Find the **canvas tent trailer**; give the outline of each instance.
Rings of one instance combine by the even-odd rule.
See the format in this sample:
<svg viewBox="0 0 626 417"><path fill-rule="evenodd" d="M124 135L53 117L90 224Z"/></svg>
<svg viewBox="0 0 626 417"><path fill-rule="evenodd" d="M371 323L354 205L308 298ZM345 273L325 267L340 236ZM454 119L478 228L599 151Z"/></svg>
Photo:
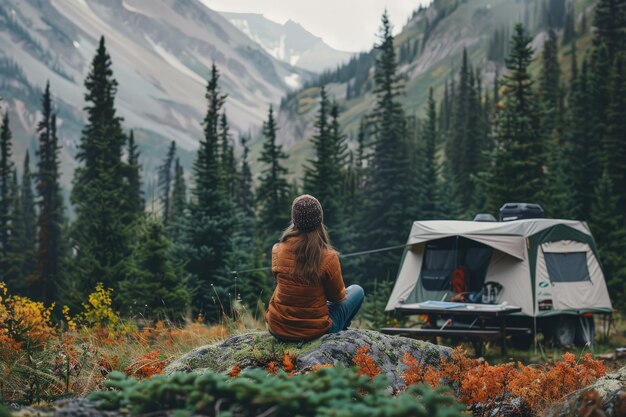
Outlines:
<svg viewBox="0 0 626 417"><path fill-rule="evenodd" d="M522 307L522 317L541 318L567 315L576 316L586 313L612 313L612 307L604 277L598 258L595 242L587 225L580 221L548 219L526 219L507 222L438 221L417 221L413 223L394 288L385 310L390 311L403 304L418 303L429 300L450 300L454 293L452 289L452 272L461 265L468 272L470 292L479 291L487 281L502 285L497 301Z"/></svg>

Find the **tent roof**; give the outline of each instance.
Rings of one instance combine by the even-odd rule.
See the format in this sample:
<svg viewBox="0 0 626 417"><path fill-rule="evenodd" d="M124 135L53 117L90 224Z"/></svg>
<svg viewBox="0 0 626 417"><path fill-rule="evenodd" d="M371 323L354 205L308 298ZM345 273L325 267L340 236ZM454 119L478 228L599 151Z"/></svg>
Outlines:
<svg viewBox="0 0 626 417"><path fill-rule="evenodd" d="M506 222L482 222L447 220L419 221L414 221L409 237L408 244L421 242L451 236L465 236L471 239L471 235L501 235L510 236L529 237L546 229L559 225L568 226L585 234L591 236L591 233L586 223L573 220L547 219L525 219Z"/></svg>

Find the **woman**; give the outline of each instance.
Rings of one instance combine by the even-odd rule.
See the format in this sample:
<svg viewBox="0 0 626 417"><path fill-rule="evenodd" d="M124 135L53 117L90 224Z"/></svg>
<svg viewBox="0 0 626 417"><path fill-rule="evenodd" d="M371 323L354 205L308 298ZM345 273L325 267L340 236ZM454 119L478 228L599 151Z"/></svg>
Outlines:
<svg viewBox="0 0 626 417"><path fill-rule="evenodd" d="M278 340L291 341L303 341L313 339L328 333L335 333L346 329L364 301L364 291L358 284L345 288L337 253L330 244L327 230L323 222L323 212L319 201L310 195L302 195L294 200L292 207L292 223L283 233L279 242L272 249L272 270L277 284L265 316L270 331Z"/></svg>

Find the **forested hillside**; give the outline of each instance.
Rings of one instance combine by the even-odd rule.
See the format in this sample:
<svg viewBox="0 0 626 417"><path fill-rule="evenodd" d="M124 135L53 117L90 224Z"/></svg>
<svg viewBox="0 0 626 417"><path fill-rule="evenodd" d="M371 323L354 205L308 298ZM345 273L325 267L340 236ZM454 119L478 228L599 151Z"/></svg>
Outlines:
<svg viewBox="0 0 626 417"><path fill-rule="evenodd" d="M544 9L547 34L538 41L522 22L497 31L490 43L494 58L503 62L492 82L485 82L469 45L460 44L460 59L443 79L443 95L434 94L440 80L424 87L428 104L416 114L406 103L411 93L404 71L407 52L400 54L386 13L382 17L379 44L370 56L374 66L364 85L371 103L357 120L357 135L348 141L350 101L338 101L333 83L319 87L319 98L311 98L315 116L310 143L313 151L301 162L303 174L295 178L287 167L291 152L279 140L280 131L289 127L278 109L270 107L257 140L260 146L258 157L251 157L249 136L240 137L231 131L229 103L219 65L212 65L206 87L202 137L191 172L185 175L176 141L160 156L158 204L147 204L141 185L146 175L133 133L126 128L116 97L125 86L119 82L105 36L100 39L84 83L86 120L77 149L70 201L77 218L68 221L68 207L60 197L60 141L64 127L58 123L53 88L44 90L37 122L36 164L13 157L15 112L5 110L0 135L0 270L10 292L76 310L92 291L112 289L114 306L126 315L179 320L192 314L214 322L243 306L262 312L274 282L268 272L270 249L289 222L291 200L301 192L319 197L334 245L342 254L389 247L396 249L341 259L347 281L363 283L367 290L394 279L411 221L422 219L471 219L477 211L495 214L503 202L522 201L543 204L549 217L588 220L595 235L611 296L617 305L624 303L626 232L626 141L623 134L626 117L626 8L623 0L601 0L576 22L569 2L561 30L550 12L558 0L551 0ZM561 65L564 49L569 49L567 71ZM435 11L429 9L416 12L417 21ZM259 167L255 182L251 167L253 162ZM244 148L241 157L235 153L236 145ZM472 0L455 7L473 5ZM427 39L435 39L436 28ZM20 175L15 167L24 164Z"/></svg>
<svg viewBox="0 0 626 417"><path fill-rule="evenodd" d="M504 72L510 36L515 22L522 22L533 40L534 60L530 67L532 74L538 75L541 52L550 27L559 37L558 61L566 81L570 76L572 40L575 36L579 57L583 57L591 47L592 31L591 23L595 0L436 0L429 7L416 10L394 40L394 45L404 92L400 97L408 116L421 119L427 103L429 88L433 87L435 99L441 103L446 91L452 93L465 50L476 73L476 82L481 84L481 89L492 89L495 76ZM330 96L337 100L341 108L340 122L351 140L351 147L356 148L356 137L360 120L369 113L374 101L374 74L375 48L371 51L355 56L347 63L306 84L301 90L288 94L281 103L279 117L280 125L279 140L290 153L289 169L297 177L302 174L302 163L312 152L311 139L320 86L325 85Z"/></svg>

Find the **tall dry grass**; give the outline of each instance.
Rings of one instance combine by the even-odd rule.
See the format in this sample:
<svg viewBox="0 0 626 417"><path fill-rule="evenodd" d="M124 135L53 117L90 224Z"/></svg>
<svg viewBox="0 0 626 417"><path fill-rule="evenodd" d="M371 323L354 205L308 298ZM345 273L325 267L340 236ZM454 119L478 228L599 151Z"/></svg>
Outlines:
<svg viewBox="0 0 626 417"><path fill-rule="evenodd" d="M85 303L83 311L74 315L66 308L62 309L63 321L54 321L52 317L53 306L46 306L23 297L8 294L5 285L0 281L0 385L0 403L12 403L31 404L51 401L68 396L82 396L100 388L108 373L117 370L143 379L161 373L169 362L196 347L217 342L233 334L249 330L259 329L265 326L241 308L232 316L226 317L218 324L205 324L202 317L179 324L166 321L149 322L122 318L112 309L111 290L98 286Z"/></svg>

